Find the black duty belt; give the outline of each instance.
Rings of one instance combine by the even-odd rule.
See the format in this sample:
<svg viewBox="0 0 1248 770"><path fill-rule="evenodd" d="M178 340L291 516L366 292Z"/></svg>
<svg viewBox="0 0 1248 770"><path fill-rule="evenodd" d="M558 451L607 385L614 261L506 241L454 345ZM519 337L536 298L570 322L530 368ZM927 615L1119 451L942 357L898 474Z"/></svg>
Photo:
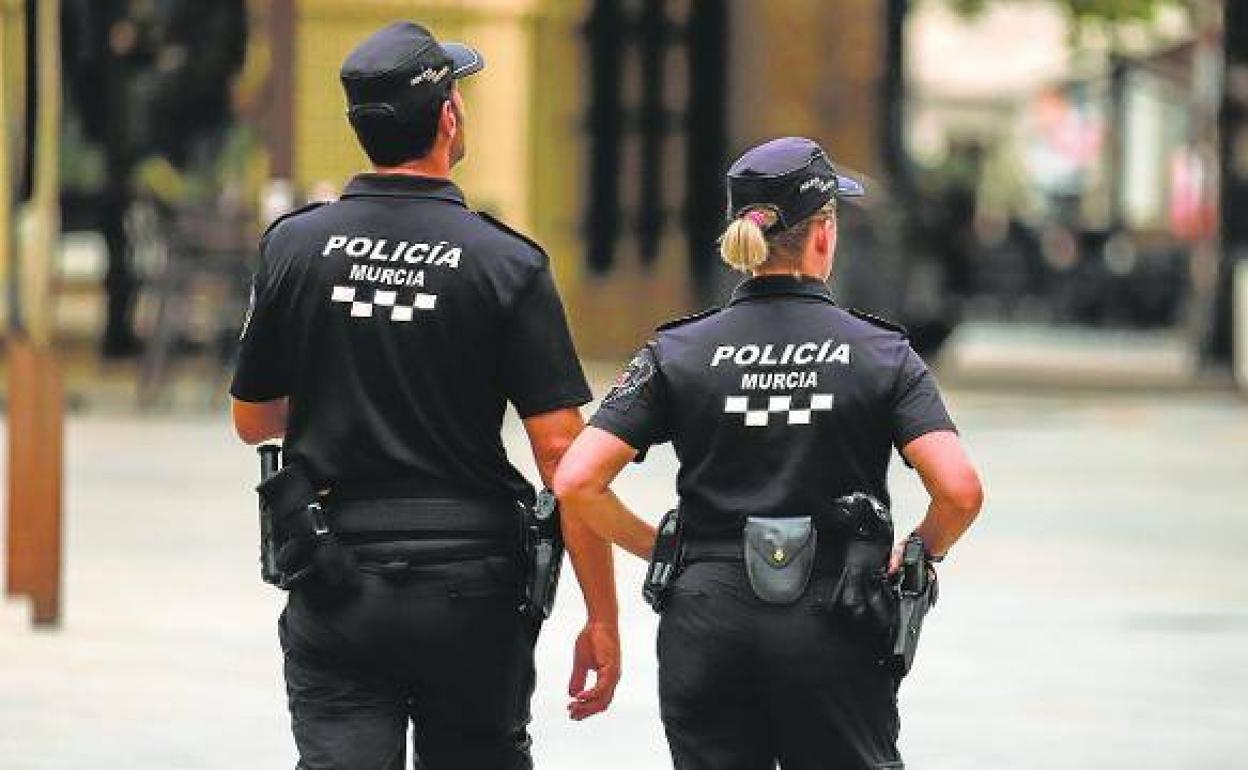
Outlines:
<svg viewBox="0 0 1248 770"><path fill-rule="evenodd" d="M393 534L406 540L463 538L514 541L519 535L521 512L517 503L495 500L423 498L383 498L367 500L356 499L329 503L331 525L336 534L344 536L366 536L369 540Z"/></svg>
<svg viewBox="0 0 1248 770"><path fill-rule="evenodd" d="M741 539L716 539L714 540L686 540L682 545L682 560L684 564L699 562L744 562L743 544ZM843 561L842 549L829 546L832 544L820 544L815 561L815 568L820 573L839 570Z"/></svg>
<svg viewBox="0 0 1248 770"><path fill-rule="evenodd" d="M683 545L683 559L685 563L700 561L743 561L743 546L740 539L725 539L723 540L694 540L686 541Z"/></svg>

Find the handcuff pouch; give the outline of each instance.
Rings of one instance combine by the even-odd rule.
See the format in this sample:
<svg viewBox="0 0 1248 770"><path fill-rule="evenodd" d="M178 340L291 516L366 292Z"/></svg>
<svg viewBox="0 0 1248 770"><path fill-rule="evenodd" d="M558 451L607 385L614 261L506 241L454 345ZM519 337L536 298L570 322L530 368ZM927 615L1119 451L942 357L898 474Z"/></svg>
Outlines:
<svg viewBox="0 0 1248 770"><path fill-rule="evenodd" d="M792 604L804 593L814 565L817 549L817 531L811 516L773 518L767 517L748 517L744 529L743 543L746 572L755 595L762 601L769 604Z"/></svg>

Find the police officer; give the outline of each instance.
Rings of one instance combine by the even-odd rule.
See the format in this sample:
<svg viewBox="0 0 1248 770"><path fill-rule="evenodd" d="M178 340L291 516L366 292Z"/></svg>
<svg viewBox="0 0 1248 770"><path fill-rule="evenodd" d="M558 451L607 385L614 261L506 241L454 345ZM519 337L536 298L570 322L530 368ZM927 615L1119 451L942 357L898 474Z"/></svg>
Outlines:
<svg viewBox="0 0 1248 770"><path fill-rule="evenodd" d="M837 238L836 202L864 193L859 182L837 173L820 146L804 138L781 138L751 149L732 166L728 176L729 224L720 244L723 259L751 276L738 286L725 306L665 325L637 354L561 464L555 482L565 513L642 558L652 554L654 527L601 501L615 475L653 445L672 441L680 466L677 484L686 563L667 596L658 637L660 709L677 769L797 770L900 767L894 674L882 665L879 637L859 621L867 612L835 613L839 601L854 604L845 555L853 534L817 523L834 520L834 500L863 492L887 505L886 472L893 446L918 471L932 498L917 532L931 556L942 556L975 518L982 500L978 478L962 449L933 377L897 326L835 305L827 287ZM852 577L884 579L892 538L891 528L874 570ZM810 571L785 584L785 568L805 558Z"/></svg>
<svg viewBox="0 0 1248 770"><path fill-rule="evenodd" d="M376 171L353 177L338 201L293 212L266 231L231 394L236 432L249 444L283 436L286 463L303 471L324 494L325 519L342 550L333 581L318 575L293 587L279 624L293 732L302 768L404 768L409 721L418 765L431 770L530 768L529 710L536 625L518 612L517 502L532 503L535 491L507 459L499 434L508 401L522 419L543 480L549 481L564 450L583 426L578 407L592 397L578 362L547 258L539 246L484 214L473 213L449 173L465 153L466 109L456 81L483 69L482 56L466 44L440 43L417 23L397 23L379 30L350 53L340 70L351 124ZM576 644L573 717L586 716L607 707L618 676L618 643L609 546L574 527L564 534L585 594L590 619Z"/></svg>

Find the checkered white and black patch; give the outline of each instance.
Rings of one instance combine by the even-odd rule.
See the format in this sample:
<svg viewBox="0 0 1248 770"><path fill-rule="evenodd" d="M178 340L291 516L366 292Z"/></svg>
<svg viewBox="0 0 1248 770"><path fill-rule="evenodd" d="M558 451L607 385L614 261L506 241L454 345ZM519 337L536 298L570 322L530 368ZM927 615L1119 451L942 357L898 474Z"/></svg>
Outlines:
<svg viewBox="0 0 1248 770"><path fill-rule="evenodd" d="M377 308L381 308L383 313L388 308L390 321L409 322L413 320L417 310L428 311L435 309L438 295L421 292L417 292L410 303L401 304L397 301L399 292L393 290L379 289L372 290L372 299L361 299L361 290L357 286L335 285L332 290L331 301L349 305L351 317L364 318L372 317ZM363 289L364 294L371 290Z"/></svg>
<svg viewBox="0 0 1248 770"><path fill-rule="evenodd" d="M751 427L764 427L770 424L772 414L785 415L788 425L810 425L815 412L831 410L833 405L833 394L811 394L807 407L795 407L793 395L776 395L761 397L766 399L765 403L755 407L751 406L751 396L745 395L728 396L725 400L724 413L743 415L745 425Z"/></svg>

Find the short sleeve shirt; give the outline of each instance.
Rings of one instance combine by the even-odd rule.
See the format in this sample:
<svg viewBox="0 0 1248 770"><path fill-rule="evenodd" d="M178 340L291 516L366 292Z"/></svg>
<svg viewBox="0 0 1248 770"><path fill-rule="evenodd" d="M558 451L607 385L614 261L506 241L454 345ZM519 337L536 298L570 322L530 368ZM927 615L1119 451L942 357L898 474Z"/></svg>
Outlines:
<svg viewBox="0 0 1248 770"><path fill-rule="evenodd" d="M499 434L508 401L522 417L587 403L591 395L577 357L546 254L535 244L492 219L469 210L459 189L449 181L410 176L365 174L354 178L338 201L294 214L274 225L264 237L231 393L237 399L256 402L289 397L286 456L300 460L322 483L428 495L529 496L533 490L507 458Z"/></svg>
<svg viewBox="0 0 1248 770"><path fill-rule="evenodd" d="M607 395L589 424L612 433L640 452L671 440L681 465L677 485L686 525L695 536L726 537L738 535L746 517L814 515L842 495L861 490L889 503L886 477L891 451L931 431L955 430L934 378L899 327L837 307L823 282L786 276L768 276L748 280L738 288L725 308L661 327L656 336L638 351Z"/></svg>

